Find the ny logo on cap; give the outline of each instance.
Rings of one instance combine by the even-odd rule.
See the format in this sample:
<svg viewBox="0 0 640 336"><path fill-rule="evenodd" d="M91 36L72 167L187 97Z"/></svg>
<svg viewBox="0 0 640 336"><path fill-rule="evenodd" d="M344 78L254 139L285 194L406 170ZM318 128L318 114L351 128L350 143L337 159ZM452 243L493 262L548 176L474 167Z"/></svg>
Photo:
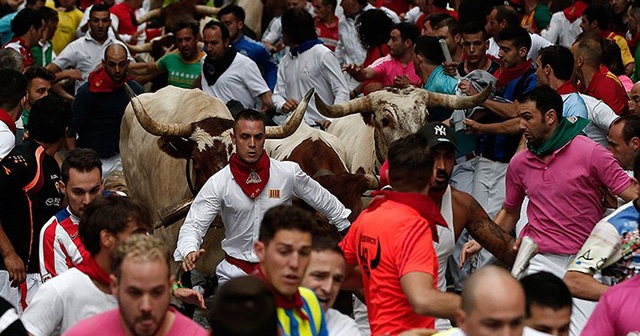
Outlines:
<svg viewBox="0 0 640 336"><path fill-rule="evenodd" d="M438 125L434 127L435 135L438 136L446 136L446 129L444 125Z"/></svg>

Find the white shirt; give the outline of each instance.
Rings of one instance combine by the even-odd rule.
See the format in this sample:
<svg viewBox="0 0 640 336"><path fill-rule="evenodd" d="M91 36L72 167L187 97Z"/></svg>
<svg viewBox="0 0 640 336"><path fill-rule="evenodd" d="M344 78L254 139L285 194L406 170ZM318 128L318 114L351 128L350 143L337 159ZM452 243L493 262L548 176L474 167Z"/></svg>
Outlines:
<svg viewBox="0 0 640 336"><path fill-rule="evenodd" d="M113 43L123 43L116 40L112 37L108 36L104 43L100 44L92 38L89 31L84 37L76 39L66 46L52 63L63 70L72 67L78 69L82 74L82 79L75 82L75 91L87 81L89 75L102 61L104 50L107 46Z"/></svg>
<svg viewBox="0 0 640 336"><path fill-rule="evenodd" d="M618 116L608 105L601 100L595 98L581 93L580 96L584 101L587 107L589 123L584 130L588 138L605 147L608 147L608 131L611 124Z"/></svg>
<svg viewBox="0 0 640 336"><path fill-rule="evenodd" d="M537 59L539 51L543 48L553 44L549 41L537 34L530 34L531 40L532 42L531 47L528 53L528 59L534 60L534 64ZM498 44L495 41L493 37L489 39L489 47L487 50L487 54L491 55L498 58L499 48Z"/></svg>
<svg viewBox="0 0 640 336"><path fill-rule="evenodd" d="M15 135L9 128L5 123L0 121L0 160L9 154L11 150L15 147L15 139L16 141Z"/></svg>
<svg viewBox="0 0 640 336"><path fill-rule="evenodd" d="M281 39L282 33L281 16L277 16L272 19L269 24L262 37L262 41L266 41L273 45Z"/></svg>
<svg viewBox="0 0 640 336"><path fill-rule="evenodd" d="M21 319L27 331L35 336L48 336L53 334L56 328L60 327L60 333L63 333L78 322L92 316L118 307L117 301L114 297L99 290L88 276L74 267L66 272L52 279L41 286L22 316Z"/></svg>
<svg viewBox="0 0 640 336"><path fill-rule="evenodd" d="M281 61L278 69L277 80L272 99L277 112L281 113L287 98L291 98L301 101L307 91L311 88L315 88L315 92L327 105L349 101L349 92L345 78L341 72L341 68L336 57L326 46L319 44L293 58L289 53ZM315 99L311 99L303 120L310 126L316 126L329 119L321 115L317 110L315 103Z"/></svg>
<svg viewBox="0 0 640 336"><path fill-rule="evenodd" d="M357 18L360 14L356 15L353 19L348 17L343 14L339 18L339 38L335 53L339 61L339 63L343 65L353 63L360 65L363 63L366 57L366 50L362 45L355 25ZM363 10L376 8L368 4Z"/></svg>
<svg viewBox="0 0 640 336"><path fill-rule="evenodd" d="M261 74L260 70L254 61L238 52L229 68L220 76L214 85L210 86L203 74L201 81L202 90L211 96L219 99L225 104L232 99L239 101L245 108L256 108L256 100L258 96L270 90ZM201 58L201 64L204 65L205 57Z"/></svg>
<svg viewBox="0 0 640 336"><path fill-rule="evenodd" d="M445 193L443 194L440 208L440 212L447 224L447 228L440 225L436 225L439 240L436 244L435 240L433 243L438 259L438 290L442 292L446 292L447 288L446 274L448 259L454 252L456 243L454 230L452 198L451 186L447 186ZM451 328L451 323L448 319L440 318L435 318L435 330L446 330Z"/></svg>
<svg viewBox="0 0 640 336"><path fill-rule="evenodd" d="M252 262L259 262L254 250L254 243L258 240L260 225L266 211L273 207L284 204L290 205L292 196L298 197L328 218L330 223L341 231L351 225L347 219L351 212L347 209L331 194L301 170L298 164L293 162L281 162L270 158L270 177L262 193L253 200L245 195L240 186L236 183L228 165L208 179L196 197L181 228L174 256L176 261L181 261L187 254L198 250L211 223L219 212L225 226L226 236L221 245L225 253L234 258Z"/></svg>
<svg viewBox="0 0 640 336"><path fill-rule="evenodd" d="M325 314L328 332L329 336L362 336L362 334L358 328L354 320L347 316L334 309L330 308Z"/></svg>
<svg viewBox="0 0 640 336"><path fill-rule="evenodd" d="M85 9L82 20L78 26L76 33L77 38L83 37L87 34L80 29L89 22L90 15L90 11L93 6L92 5ZM112 28L108 30L109 37L115 38L115 34L114 31L117 31L119 26L119 21L118 17L111 13L110 12L111 24Z"/></svg>
<svg viewBox="0 0 640 336"><path fill-rule="evenodd" d="M549 25L547 29L541 32L541 36L551 42L564 46L568 48L572 45L576 38L582 31L580 27L581 22L581 18L576 19L573 23L570 23L562 10L553 14Z"/></svg>

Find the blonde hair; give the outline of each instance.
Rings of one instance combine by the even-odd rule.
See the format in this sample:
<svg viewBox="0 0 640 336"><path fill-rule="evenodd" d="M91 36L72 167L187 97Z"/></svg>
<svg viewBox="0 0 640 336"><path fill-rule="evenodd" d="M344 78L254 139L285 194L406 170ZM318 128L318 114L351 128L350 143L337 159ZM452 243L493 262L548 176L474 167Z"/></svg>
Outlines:
<svg viewBox="0 0 640 336"><path fill-rule="evenodd" d="M120 279L121 266L126 258L132 258L138 261L152 262L159 260L164 262L170 270L169 255L166 246L160 239L149 235L141 234L134 234L118 247L115 255L112 259L111 266L112 271L117 278Z"/></svg>

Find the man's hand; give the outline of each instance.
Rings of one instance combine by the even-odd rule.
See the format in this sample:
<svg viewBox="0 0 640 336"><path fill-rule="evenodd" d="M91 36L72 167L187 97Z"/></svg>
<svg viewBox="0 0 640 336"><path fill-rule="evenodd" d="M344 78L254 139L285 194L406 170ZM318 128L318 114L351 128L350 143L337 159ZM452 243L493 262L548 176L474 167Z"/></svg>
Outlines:
<svg viewBox="0 0 640 336"><path fill-rule="evenodd" d="M198 292L192 289L188 288L177 288L172 294L179 300L184 303L193 305L197 306L202 309L206 309L205 301L202 295Z"/></svg>
<svg viewBox="0 0 640 336"><path fill-rule="evenodd" d="M457 77L459 75L458 74L457 70L459 62L455 62L451 61L453 62L444 62L443 65L442 63L445 74L446 74L453 77Z"/></svg>
<svg viewBox="0 0 640 336"><path fill-rule="evenodd" d="M353 63L349 63L351 64L347 64L342 67L342 71L346 72L350 75L356 80L360 82L364 81L366 79L364 74L363 73L363 68Z"/></svg>
<svg viewBox="0 0 640 336"><path fill-rule="evenodd" d="M465 126L466 124L466 132L472 134L483 134L483 132L482 128L483 124L477 122L471 119L465 119L462 121Z"/></svg>
<svg viewBox="0 0 640 336"><path fill-rule="evenodd" d="M319 122L319 127L320 126L322 130L326 131L329 126L331 125L331 121L329 120L325 120L320 123Z"/></svg>
<svg viewBox="0 0 640 336"><path fill-rule="evenodd" d="M467 260L468 259L477 254L482 250L482 246L474 240L471 240L463 245L460 256L459 264L459 268L462 269L464 265Z"/></svg>
<svg viewBox="0 0 640 336"><path fill-rule="evenodd" d="M401 88L405 88L411 85L411 83L409 78L406 74L401 76L396 76L394 80L393 86L396 87Z"/></svg>
<svg viewBox="0 0 640 336"><path fill-rule="evenodd" d="M184 259L182 265L183 271L188 272L192 270L196 267L196 263L199 258L205 253L205 249L201 249L198 251L190 252Z"/></svg>
<svg viewBox="0 0 640 336"><path fill-rule="evenodd" d="M6 267L9 274L9 279L11 282L11 287L17 287L18 285L26 280L26 273L25 266L22 260L15 252L11 252L4 257L4 262Z"/></svg>
<svg viewBox="0 0 640 336"><path fill-rule="evenodd" d="M288 113L295 110L297 107L299 102L296 100L292 98L288 98L282 108L282 112L284 113Z"/></svg>
<svg viewBox="0 0 640 336"><path fill-rule="evenodd" d="M470 82L470 81L464 79L462 80L461 80L458 86L462 92L470 96L477 94L478 92L475 88Z"/></svg>
<svg viewBox="0 0 640 336"><path fill-rule="evenodd" d="M381 90L384 88L381 82L371 82L364 86L369 93Z"/></svg>
<svg viewBox="0 0 640 336"><path fill-rule="evenodd" d="M83 78L83 76L79 69L72 68L70 69L69 69L61 71L60 78L65 78L77 80L82 80Z"/></svg>

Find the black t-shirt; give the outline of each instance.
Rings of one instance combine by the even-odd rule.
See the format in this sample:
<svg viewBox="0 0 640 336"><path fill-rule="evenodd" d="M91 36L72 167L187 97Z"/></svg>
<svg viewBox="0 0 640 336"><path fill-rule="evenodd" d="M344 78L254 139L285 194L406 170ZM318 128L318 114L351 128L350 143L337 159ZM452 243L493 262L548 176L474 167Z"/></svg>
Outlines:
<svg viewBox="0 0 640 336"><path fill-rule="evenodd" d="M4 322L0 326L0 336L24 336L28 335L26 330L19 318L13 307L9 302L4 299L0 297L0 319Z"/></svg>
<svg viewBox="0 0 640 336"><path fill-rule="evenodd" d="M27 273L39 273L39 238L41 229L46 222L61 209L63 195L60 189L60 170L56 160L51 156L47 155L41 146L32 140L28 141L15 147L0 163L0 223L18 255L25 264ZM0 269L6 270L4 262L0 257Z"/></svg>

